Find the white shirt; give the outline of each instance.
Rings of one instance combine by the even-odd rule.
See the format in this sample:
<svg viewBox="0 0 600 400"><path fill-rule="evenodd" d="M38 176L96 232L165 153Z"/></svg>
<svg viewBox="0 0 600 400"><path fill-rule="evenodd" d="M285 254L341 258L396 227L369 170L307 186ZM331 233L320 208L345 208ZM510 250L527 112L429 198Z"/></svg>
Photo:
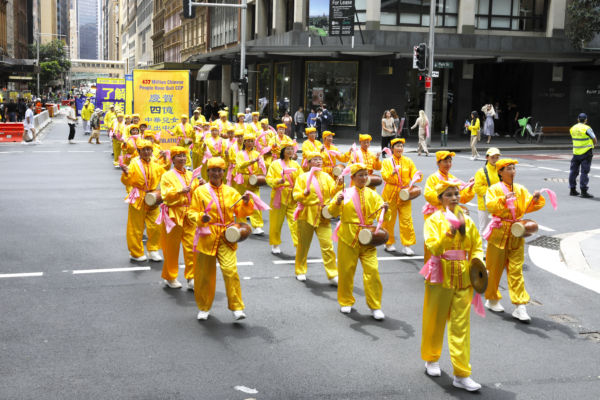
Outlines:
<svg viewBox="0 0 600 400"><path fill-rule="evenodd" d="M34 126L34 115L32 110L31 109L27 109L23 123L25 128L30 128ZM30 123L28 125L27 119L29 118Z"/></svg>
<svg viewBox="0 0 600 400"><path fill-rule="evenodd" d="M70 107L68 112L67 115L67 119L68 119L67 123L70 124L74 124L77 122L74 120L76 117L74 108ZM72 117L73 119L71 119Z"/></svg>

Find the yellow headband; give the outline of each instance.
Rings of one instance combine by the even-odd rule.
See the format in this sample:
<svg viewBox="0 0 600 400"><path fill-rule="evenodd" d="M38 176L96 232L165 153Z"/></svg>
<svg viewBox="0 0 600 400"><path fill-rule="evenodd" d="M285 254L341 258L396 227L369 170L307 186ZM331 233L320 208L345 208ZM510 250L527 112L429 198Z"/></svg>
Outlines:
<svg viewBox="0 0 600 400"><path fill-rule="evenodd" d="M220 117L225 116L225 117L228 116L228 112L223 110L221 110L220 112L219 110L219 115Z"/></svg>
<svg viewBox="0 0 600 400"><path fill-rule="evenodd" d="M233 132L237 129L233 126L228 126L227 131L228 132Z"/></svg>
<svg viewBox="0 0 600 400"><path fill-rule="evenodd" d="M405 143L405 139L401 138L396 138L392 140L391 139L390 145L393 147L395 143L396 143L400 142L404 144Z"/></svg>
<svg viewBox="0 0 600 400"><path fill-rule="evenodd" d="M188 116L189 115L183 114L182 114L180 118L182 119L186 118L184 119L189 119Z"/></svg>
<svg viewBox="0 0 600 400"><path fill-rule="evenodd" d="M220 157L211 157L207 162L207 169L211 169L218 168L225 170L226 169L226 165L224 160Z"/></svg>
<svg viewBox="0 0 600 400"><path fill-rule="evenodd" d="M283 124L277 124L277 129L281 128L286 129L287 129L287 125Z"/></svg>
<svg viewBox="0 0 600 400"><path fill-rule="evenodd" d="M241 129L237 129L236 128L234 136L235 135L236 136L243 136L245 135L245 131Z"/></svg>
<svg viewBox="0 0 600 400"><path fill-rule="evenodd" d="M218 123L214 122L210 125L212 131L214 129L219 130L220 128L220 127Z"/></svg>
<svg viewBox="0 0 600 400"><path fill-rule="evenodd" d="M452 187L458 187L460 186L460 182L442 181L438 181L440 182L436 184L435 189L438 196L442 194L447 188Z"/></svg>
<svg viewBox="0 0 600 400"><path fill-rule="evenodd" d="M151 147L153 146L151 142L147 140L139 140L136 144L138 149L141 149L147 147Z"/></svg>
<svg viewBox="0 0 600 400"><path fill-rule="evenodd" d="M174 146L170 148L170 153L171 159L172 159L179 154L185 154L188 149L185 148L180 146Z"/></svg>
<svg viewBox="0 0 600 400"><path fill-rule="evenodd" d="M370 135L366 134L359 134L359 142L366 141L371 141L372 139L372 137Z"/></svg>
<svg viewBox="0 0 600 400"><path fill-rule="evenodd" d="M317 157L321 157L322 159L322 154L319 152L313 151L315 152L305 152L307 153L303 154L303 158L305 158L309 161L313 158Z"/></svg>
<svg viewBox="0 0 600 400"><path fill-rule="evenodd" d="M139 118L140 118L140 115L138 114L132 114L132 118L136 117Z"/></svg>
<svg viewBox="0 0 600 400"><path fill-rule="evenodd" d="M129 131L131 131L133 129L138 129L139 131L139 126L136 124L131 124L133 125L129 125Z"/></svg>
<svg viewBox="0 0 600 400"><path fill-rule="evenodd" d="M250 115L254 116L258 116L261 114L258 112L252 112L252 114Z"/></svg>
<svg viewBox="0 0 600 400"><path fill-rule="evenodd" d="M121 117L125 117L124 116L122 113L118 113L117 116L117 118Z"/></svg>
<svg viewBox="0 0 600 400"><path fill-rule="evenodd" d="M323 139L329 136L335 136L335 133L328 131L324 131L322 134Z"/></svg>
<svg viewBox="0 0 600 400"><path fill-rule="evenodd" d="M305 133L307 134L318 131L315 129L317 128L311 127L305 129Z"/></svg>
<svg viewBox="0 0 600 400"><path fill-rule="evenodd" d="M518 164L518 161L513 159L501 159L496 162L496 166L495 166L497 171L501 171L500 170L508 165L513 164Z"/></svg>
<svg viewBox="0 0 600 400"><path fill-rule="evenodd" d="M454 152L443 151L440 151L436 152L436 162L438 162L448 157L448 156L453 157L456 155Z"/></svg>
<svg viewBox="0 0 600 400"><path fill-rule="evenodd" d="M260 123L263 124L264 124L268 125L269 123L268 119L264 118L266 119L261 120Z"/></svg>
<svg viewBox="0 0 600 400"><path fill-rule="evenodd" d="M125 115L125 119L131 119L132 118L131 115Z"/></svg>
<svg viewBox="0 0 600 400"><path fill-rule="evenodd" d="M246 132L244 135L244 141L247 140L255 140L255 137L253 133L251 132Z"/></svg>
<svg viewBox="0 0 600 400"><path fill-rule="evenodd" d="M365 164L359 163L355 163L350 165L350 169L352 177L355 173L356 173L361 170L367 170L367 166Z"/></svg>
<svg viewBox="0 0 600 400"><path fill-rule="evenodd" d="M245 117L245 114L243 113L238 113L237 115L238 119L240 117Z"/></svg>

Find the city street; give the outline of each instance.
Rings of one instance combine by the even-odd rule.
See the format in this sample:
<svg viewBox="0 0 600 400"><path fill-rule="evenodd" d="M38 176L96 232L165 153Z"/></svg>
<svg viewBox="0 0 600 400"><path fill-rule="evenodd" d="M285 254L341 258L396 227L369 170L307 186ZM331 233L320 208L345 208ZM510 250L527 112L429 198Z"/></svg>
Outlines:
<svg viewBox="0 0 600 400"><path fill-rule="evenodd" d="M198 321L194 292L166 287L161 278L162 262L130 262L125 235L127 216L126 191L120 180L121 172L113 167L110 141L102 131L101 145L89 144L80 123L77 127L76 144L67 144L68 126L60 116L42 133L43 145L0 144L1 218L0 263L0 399L448 399L550 399L597 398L600 391L600 293L557 275L531 261L527 245L524 269L525 283L532 302L526 307L533 321L525 324L513 318L505 275L500 286L506 312L497 315L487 310L485 319L471 312L471 352L472 378L484 387L474 394L452 386L452 367L446 342L440 361L442 377L428 377L420 353L423 306L423 237L422 196L413 201L412 212L417 241L414 257L388 253L377 247L382 281L384 322L374 320L366 304L359 265L355 280L356 305L350 315L341 314L335 287L328 285L316 237L312 244L306 283L294 279L294 250L287 225L283 229L282 255L272 255L268 241L268 212L264 213L266 235L242 242L236 255L247 319L235 323L228 308L221 272L217 272L217 295L208 321ZM589 178L594 200L568 196L570 150L535 150L502 154L519 160L516 181L531 191L551 188L558 196L558 211L554 211L549 202L541 211L529 215L541 226L538 234L526 240L541 243L540 238L599 229L600 159L596 155ZM451 173L467 182L485 162L469 160L469 151L456 155ZM437 171L434 154L419 157L413 152L407 154L426 177ZM477 224L476 198L468 206ZM262 200L269 200L270 187L261 188Z"/></svg>

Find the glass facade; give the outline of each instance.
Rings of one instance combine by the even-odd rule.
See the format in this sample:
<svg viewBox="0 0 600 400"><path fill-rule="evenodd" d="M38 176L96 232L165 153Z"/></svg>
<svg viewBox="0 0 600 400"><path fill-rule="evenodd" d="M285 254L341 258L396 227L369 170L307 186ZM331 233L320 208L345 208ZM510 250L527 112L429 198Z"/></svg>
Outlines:
<svg viewBox="0 0 600 400"><path fill-rule="evenodd" d="M275 120L281 120L284 116L286 111L290 111L291 83L291 62L285 62L283 63L275 63L275 84L274 99L275 109L273 115Z"/></svg>
<svg viewBox="0 0 600 400"><path fill-rule="evenodd" d="M260 112L260 118L268 118L269 116L270 83L271 74L270 65L268 64L259 64L257 67L258 72L257 83L257 89L256 93L257 97L256 107L256 111Z"/></svg>
<svg viewBox="0 0 600 400"><path fill-rule="evenodd" d="M480 29L518 30L523 31L544 31L546 18L546 4L544 0L476 0L476 15L475 28Z"/></svg>
<svg viewBox="0 0 600 400"><path fill-rule="evenodd" d="M430 0L381 0L380 25L405 26L429 26ZM436 0L436 27L457 27L459 0ZM355 3L359 22L365 22L366 18L367 0L356 0Z"/></svg>
<svg viewBox="0 0 600 400"><path fill-rule="evenodd" d="M79 30L79 55L80 59L87 59L94 60L98 59L98 27L99 23L98 18L98 6L97 2L86 0L77 0L77 23Z"/></svg>

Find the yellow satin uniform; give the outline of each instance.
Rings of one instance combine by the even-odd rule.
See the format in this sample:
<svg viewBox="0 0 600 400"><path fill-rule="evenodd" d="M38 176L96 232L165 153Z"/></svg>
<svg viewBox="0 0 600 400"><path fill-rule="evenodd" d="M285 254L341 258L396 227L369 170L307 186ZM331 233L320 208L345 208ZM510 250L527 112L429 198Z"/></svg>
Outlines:
<svg viewBox="0 0 600 400"><path fill-rule="evenodd" d="M378 269L377 251L375 246L361 244L358 239L358 235L362 227L359 226L360 222L353 200L344 199L341 205L337 205L335 197L329 202L328 210L335 218L341 214L341 224L338 233L338 271L339 275L338 290L338 301L341 307L346 307L354 305L355 301L353 294L354 278L359 258L363 269L363 279L366 301L369 308L373 310L381 309L382 285ZM364 187L360 189L355 189L359 195L362 213L366 225L372 225L374 219L379 218L381 211L372 216L384 203L383 199L376 192ZM390 210L384 216L384 221L390 219Z"/></svg>
<svg viewBox="0 0 600 400"><path fill-rule="evenodd" d="M276 134L271 137L268 145L272 147L271 153L272 153L273 160L277 160L280 158L280 154L282 147L282 142L287 141L289 141L289 137L287 137L284 133L280 138L279 134Z"/></svg>
<svg viewBox="0 0 600 400"><path fill-rule="evenodd" d="M471 375L470 354L470 307L473 297L473 293L469 273L469 263L471 259L478 258L483 261L482 241L476 226L470 218L465 215L465 236L457 232L454 238L447 237L446 232L450 232L450 225L439 209L426 220L424 228L425 244L432 255L441 256L448 250L465 250L467 254L467 260L461 261L449 261L442 258L443 284L432 283L428 280L425 281L425 289L421 349L422 360L430 362L437 362L441 355L446 324L448 325L448 344L455 377L467 377Z"/></svg>
<svg viewBox="0 0 600 400"><path fill-rule="evenodd" d="M190 120L190 124L193 126L196 126L198 122L206 122L206 120L205 118L201 113L197 119L194 115Z"/></svg>
<svg viewBox="0 0 600 400"><path fill-rule="evenodd" d="M303 158L305 153L306 154L310 152L320 152L320 148L322 147L322 143L320 141L316 140L312 141L308 139L302 143L302 148ZM311 169L308 167L303 167L304 172L307 172ZM304 165L304 161L302 164Z"/></svg>
<svg viewBox="0 0 600 400"><path fill-rule="evenodd" d="M296 184L293 191L293 197L295 201L302 204L305 208L300 213L297 222L298 244L295 261L295 271L296 275L306 274L307 268L307 257L314 234L316 234L320 244L324 265L328 279L338 276L336 258L333 248L333 243L331 238L332 232L330 220L322 217L322 210L339 191L343 189L343 185L338 186L334 180L328 175L320 172L315 172L314 176L318 182L323 198L323 205L321 203L312 184L309 195L305 197L304 193L307 187L307 180L310 173L304 173L298 176L296 180Z"/></svg>
<svg viewBox="0 0 600 400"><path fill-rule="evenodd" d="M224 158L224 144L223 139L218 136L217 135L216 140L211 134L204 139L204 143L201 148L202 150L203 158L206 151L210 151L212 157L219 157ZM206 163L204 163L201 172L203 179L208 183L208 177L207 172ZM219 142L223 142L221 145L221 151L218 151L216 148Z"/></svg>
<svg viewBox="0 0 600 400"><path fill-rule="evenodd" d="M220 119L216 122L218 123L220 127L219 134L223 134L228 130L226 129L234 125L229 121Z"/></svg>
<svg viewBox="0 0 600 400"><path fill-rule="evenodd" d="M153 160L147 163L142 159L137 157L132 160L130 165L128 174L122 173L121 182L128 187L132 189L134 187L138 188L140 195L134 204L129 204L127 228L127 238L128 248L132 257L138 258L144 255L144 248L142 240L145 225L148 239L146 245L148 251L159 251L160 230L155 221L158 217L159 213L159 206L148 206L145 202L145 194L149 191L155 190L158 185L165 170ZM137 160L140 160L144 169L143 173ZM144 171L147 181L147 190L144 176Z"/></svg>
<svg viewBox="0 0 600 400"><path fill-rule="evenodd" d="M236 122L234 125L235 129L238 130L242 130L244 132L248 132L248 129L249 125L245 123L241 123Z"/></svg>
<svg viewBox="0 0 600 400"><path fill-rule="evenodd" d="M490 182L490 186L500 182L499 176L497 171L495 167L488 163L484 167L476 172L475 177L475 183L473 187L473 190L477 196L478 200L478 210L486 210L485 196L488 188L489 187L487 181L483 168L487 169Z"/></svg>
<svg viewBox="0 0 600 400"><path fill-rule="evenodd" d="M244 148L243 141L241 145L236 142L230 147L229 152L228 158L230 161L229 168L232 168L231 175L232 173L231 186L241 194L245 193L245 190L243 186L238 184L234 179L237 173L237 156L240 151ZM227 174L227 170L224 175L226 180ZM231 167L233 164L233 168Z"/></svg>
<svg viewBox="0 0 600 400"><path fill-rule="evenodd" d="M253 120L253 122L245 124L245 128L244 132L247 132L252 133L257 137L259 133L262 129L262 127L259 121L254 122Z"/></svg>
<svg viewBox="0 0 600 400"><path fill-rule="evenodd" d="M118 158L121 154L121 144L123 144L114 137L112 140L112 147L114 155L114 166L119 166L119 160ZM125 126L124 123L119 123L118 120L115 120L112 126L113 134L119 133L122 136L125 130Z"/></svg>
<svg viewBox="0 0 600 400"><path fill-rule="evenodd" d="M260 196L260 191L258 186L253 186L249 184L249 179L250 175L262 174L264 172L258 167L258 163L251 163L252 159L259 158L259 153L253 149L248 154L248 162L244 156L246 152L245 150L241 150L236 156L236 172L242 174L245 182L236 189L241 190L240 195L243 195L248 190ZM255 210L250 218L251 224L253 228L262 228L264 224L261 210Z"/></svg>
<svg viewBox="0 0 600 400"><path fill-rule="evenodd" d="M336 146L332 145L329 146L323 145L326 148L321 152L322 154L323 163L322 170L329 175L334 179L337 178L333 174L333 167L339 163L336 160L343 163L347 162L351 159L347 155L340 152L339 156L332 154L327 153L330 151L335 151L339 152L339 150Z"/></svg>
<svg viewBox="0 0 600 400"><path fill-rule="evenodd" d="M263 148L268 147L271 141L272 136L272 132L270 130L266 131L266 133L266 135L259 139L257 138L264 133L265 133L265 131L261 130L256 136L256 139L262 147ZM269 168L273 160L273 154L271 150L270 152L263 155L267 169Z"/></svg>
<svg viewBox="0 0 600 400"><path fill-rule="evenodd" d="M175 127L173 131L174 135L178 138L180 146L187 148L195 141L196 132L192 125L187 122L183 128L182 123L178 123ZM186 150L186 167L192 167L192 162L190 152ZM186 144L185 139L189 140L191 142Z"/></svg>
<svg viewBox="0 0 600 400"><path fill-rule="evenodd" d="M203 149L204 139L205 135L211 133L209 131L205 131L196 131L195 136L194 142L192 150L192 168L195 169L200 167L202 159L204 155L204 147Z"/></svg>
<svg viewBox="0 0 600 400"><path fill-rule="evenodd" d="M285 181L282 185L278 182L282 179L282 167L280 159L273 162L269 168L266 178L267 184L272 187L269 216L269 245L278 245L282 243L281 236L281 231L283 223L286 218L290 231L294 247L298 246L297 226L293 216L297 204L293 197L293 188L297 178L302 172L300 165L295 161L290 159L289 161L285 162L286 168L296 168L295 172L291 174L292 185L286 177ZM274 208L274 200L280 187L280 194L280 209Z"/></svg>
<svg viewBox="0 0 600 400"><path fill-rule="evenodd" d="M488 275L488 286L484 296L489 300L501 300L502 296L498 289L499 283L503 272L506 268L509 293L512 303L516 305L527 304L530 298L525 289L523 274L524 252L525 239L514 237L511 232L512 222L508 221L502 221L502 227L493 230L489 238L486 256ZM521 185L513 183L512 187L507 185L508 191L515 193L517 199L514 203L515 207L515 216L517 220L523 218L524 214L540 210L545 204L545 199L541 196L537 203L532 201L533 196ZM512 215L506 204L506 198L500 183L491 186L486 193L487 208L490 213L503 219L512 219Z"/></svg>
<svg viewBox="0 0 600 400"><path fill-rule="evenodd" d="M195 282L194 286L195 298L198 308L203 311L209 311L214 300L216 284L216 263L219 262L225 285L229 309L233 311L245 309L242 299L241 287L237 267L237 243L231 243L225 240L224 234L227 226L232 223L234 214L241 220L252 214L254 205L252 198L247 205L242 201L238 202L231 210L230 208L241 196L237 191L227 185L221 184L218 188L208 183L195 190L192 199L192 204L188 212L188 217L192 223L199 227L210 227L211 235L200 237L196 248L198 252L194 267ZM205 206L213 200L207 185L210 185L214 191L225 219L221 221L216 205L213 204L208 214L212 219L208 224L201 221L202 217L205 213Z"/></svg>
<svg viewBox="0 0 600 400"><path fill-rule="evenodd" d="M382 179L386 182L382 194L384 201L388 202L390 207L391 217L389 221L384 223L383 226L390 235L387 244L388 246L396 243L394 234L396 219L398 215L399 223L399 229L401 242L403 246L411 246L416 244L416 239L412 217L412 200L406 201L401 200L399 195L402 188L408 188L412 179L417 171L416 167L411 159L404 156L398 158L394 156L383 161L382 172ZM396 173L394 163L401 168ZM421 176L416 182L423 181ZM398 180L399 173L401 181Z"/></svg>
<svg viewBox="0 0 600 400"><path fill-rule="evenodd" d="M356 150L362 155L364 161L360 161L360 157L354 155L354 154L351 150L344 154L349 160L349 164L359 163L363 163L367 166L368 174L371 175L376 170L378 171L382 169L382 163L380 159L376 157L377 156L367 149L366 151L360 148Z"/></svg>
<svg viewBox="0 0 600 400"><path fill-rule="evenodd" d="M112 128L113 123L116 118L116 113L115 113L111 111L107 111L104 117L104 125L110 128L111 126Z"/></svg>

